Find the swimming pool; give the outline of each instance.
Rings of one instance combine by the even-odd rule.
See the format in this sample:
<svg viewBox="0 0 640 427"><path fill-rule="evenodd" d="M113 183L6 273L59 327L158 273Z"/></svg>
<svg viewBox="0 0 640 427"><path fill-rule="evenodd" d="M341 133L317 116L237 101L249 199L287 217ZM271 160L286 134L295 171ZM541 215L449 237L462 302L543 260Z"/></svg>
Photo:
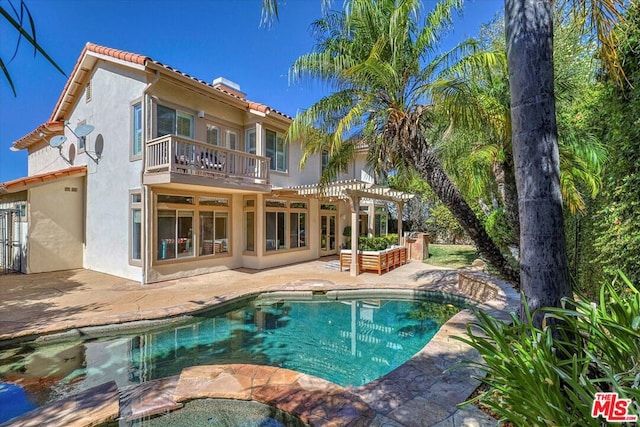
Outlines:
<svg viewBox="0 0 640 427"><path fill-rule="evenodd" d="M278 366L317 376L343 386L359 386L382 376L402 364L421 349L459 308L446 304L429 301L371 297L337 300L310 294L298 295L264 294L256 298L244 299L187 318L169 319L167 324L153 326L142 330L114 331L84 334L81 339L43 344L30 343L0 351L0 381L17 384L25 390L30 401L39 406L111 380L121 387L178 374L187 366L211 364L244 363ZM0 400L0 414L3 405L9 404Z"/></svg>

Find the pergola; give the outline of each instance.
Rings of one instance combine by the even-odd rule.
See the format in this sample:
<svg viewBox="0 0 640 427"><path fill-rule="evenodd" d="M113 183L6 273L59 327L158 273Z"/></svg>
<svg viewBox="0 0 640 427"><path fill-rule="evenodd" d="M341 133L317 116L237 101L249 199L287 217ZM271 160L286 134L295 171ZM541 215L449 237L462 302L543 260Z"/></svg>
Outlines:
<svg viewBox="0 0 640 427"><path fill-rule="evenodd" d="M287 190L295 191L298 195L310 196L325 199L340 199L348 201L351 209L351 235L352 249L354 255L351 259L350 273L352 277L359 274L357 258L356 254L357 250L358 234L358 218L361 201L379 200L396 203L399 215L397 221L398 235L402 237L402 212L405 201L414 197L414 195L375 184L357 180L345 180L323 184L319 184L295 186L287 188Z"/></svg>

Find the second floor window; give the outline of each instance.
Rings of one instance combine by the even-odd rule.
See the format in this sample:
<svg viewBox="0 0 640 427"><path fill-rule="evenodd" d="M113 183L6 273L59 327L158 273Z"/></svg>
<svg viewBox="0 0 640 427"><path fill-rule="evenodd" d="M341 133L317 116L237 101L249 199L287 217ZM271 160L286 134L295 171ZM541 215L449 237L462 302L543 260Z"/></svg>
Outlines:
<svg viewBox="0 0 640 427"><path fill-rule="evenodd" d="M284 136L273 131L267 130L266 133L266 142L265 146L266 150L266 157L270 157L270 169L279 172L287 172L287 149Z"/></svg>
<svg viewBox="0 0 640 427"><path fill-rule="evenodd" d="M329 155L329 151L325 150L322 150L321 155L321 172L325 172L324 171L328 166L330 157Z"/></svg>
<svg viewBox="0 0 640 427"><path fill-rule="evenodd" d="M194 133L194 116L190 114L170 108L159 105L157 107L157 137L173 134L193 139Z"/></svg>
<svg viewBox="0 0 640 427"><path fill-rule="evenodd" d="M219 131L218 127L211 125L207 125L206 143L217 146L220 145L219 138Z"/></svg>
<svg viewBox="0 0 640 427"><path fill-rule="evenodd" d="M247 129L245 133L245 151L248 153L252 154L256 154L256 132L255 128L251 129Z"/></svg>
<svg viewBox="0 0 640 427"><path fill-rule="evenodd" d="M225 134L226 143L226 147L233 150L237 150L237 136L236 132L228 130L227 130Z"/></svg>
<svg viewBox="0 0 640 427"><path fill-rule="evenodd" d="M132 149L131 156L137 156L141 155L142 149L142 103L137 103L133 105L132 112L132 122L133 126L132 133Z"/></svg>

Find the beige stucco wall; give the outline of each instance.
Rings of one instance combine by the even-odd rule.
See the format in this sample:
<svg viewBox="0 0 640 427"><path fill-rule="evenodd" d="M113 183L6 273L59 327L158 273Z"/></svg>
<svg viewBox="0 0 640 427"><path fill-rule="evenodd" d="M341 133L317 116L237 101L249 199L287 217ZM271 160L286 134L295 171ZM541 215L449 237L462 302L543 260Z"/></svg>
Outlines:
<svg viewBox="0 0 640 427"><path fill-rule="evenodd" d="M84 200L85 191L84 177L76 177L52 182L29 190L29 198L28 220L29 226L27 244L27 273L34 273L82 268L83 260Z"/></svg>

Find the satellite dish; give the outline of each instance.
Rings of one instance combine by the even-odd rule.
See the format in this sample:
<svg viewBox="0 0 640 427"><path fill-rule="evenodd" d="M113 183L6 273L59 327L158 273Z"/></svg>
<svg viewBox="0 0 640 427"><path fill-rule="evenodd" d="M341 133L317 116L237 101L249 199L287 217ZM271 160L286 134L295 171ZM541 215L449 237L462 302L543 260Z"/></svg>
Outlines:
<svg viewBox="0 0 640 427"><path fill-rule="evenodd" d="M69 146L68 153L68 162L71 164L73 164L75 160L76 154L76 149L74 144L70 144Z"/></svg>
<svg viewBox="0 0 640 427"><path fill-rule="evenodd" d="M96 138L95 145L95 152L99 159L101 157L103 152L104 146L104 139L102 134L98 134Z"/></svg>
<svg viewBox="0 0 640 427"><path fill-rule="evenodd" d="M67 139L67 137L63 135L59 135L52 138L51 138L50 142L50 146L54 148L57 148L61 146Z"/></svg>
<svg viewBox="0 0 640 427"><path fill-rule="evenodd" d="M91 133L94 129L94 126L86 124L82 124L82 125L77 126L74 132L75 135L80 138L86 136Z"/></svg>

